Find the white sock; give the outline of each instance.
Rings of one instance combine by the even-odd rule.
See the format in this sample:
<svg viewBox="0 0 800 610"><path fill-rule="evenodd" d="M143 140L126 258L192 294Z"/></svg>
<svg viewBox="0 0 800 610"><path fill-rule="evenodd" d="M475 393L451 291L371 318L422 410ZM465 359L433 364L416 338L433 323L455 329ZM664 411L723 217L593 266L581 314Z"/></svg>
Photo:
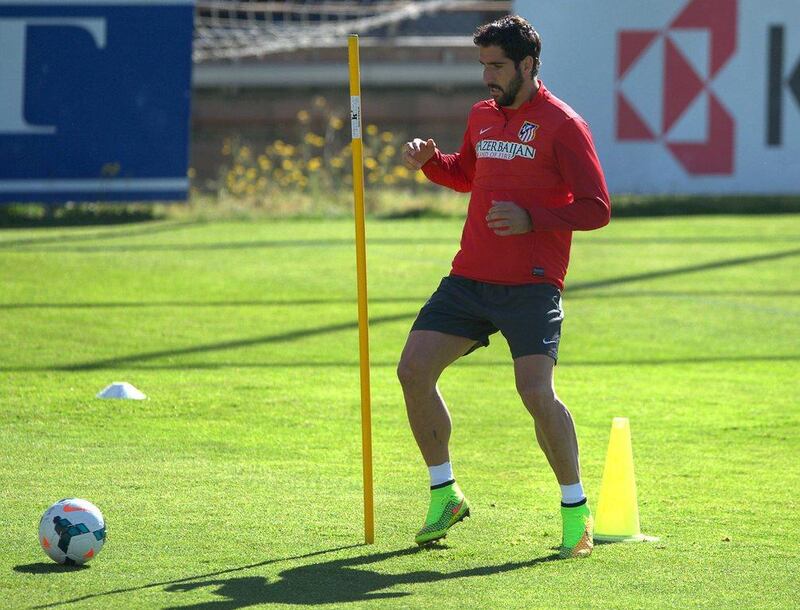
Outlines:
<svg viewBox="0 0 800 610"><path fill-rule="evenodd" d="M560 485L562 496L562 504L574 504L586 499L581 481L578 482L578 483L569 485Z"/></svg>
<svg viewBox="0 0 800 610"><path fill-rule="evenodd" d="M452 467L450 462L446 462L442 464L428 467L430 478L430 483L431 487L445 483L454 479Z"/></svg>

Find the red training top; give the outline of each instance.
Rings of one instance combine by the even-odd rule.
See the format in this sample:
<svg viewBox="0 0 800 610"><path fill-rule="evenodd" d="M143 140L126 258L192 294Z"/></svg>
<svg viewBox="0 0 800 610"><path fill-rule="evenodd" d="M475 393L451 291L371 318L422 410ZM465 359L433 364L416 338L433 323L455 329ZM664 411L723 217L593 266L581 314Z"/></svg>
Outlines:
<svg viewBox="0 0 800 610"><path fill-rule="evenodd" d="M516 110L498 107L494 100L481 101L472 107L462 145L458 154L443 154L437 149L434 156L421 168L431 181L461 192L471 192L468 212L462 235L460 249L453 261L451 273L484 282L511 285L535 283L550 283L562 290L568 264L572 231L597 229L610 221L610 198L588 125L573 109L550 93L540 81L538 93ZM531 232L520 235L497 236L487 225L486 216L494 201L511 201L529 211L533 227Z"/></svg>

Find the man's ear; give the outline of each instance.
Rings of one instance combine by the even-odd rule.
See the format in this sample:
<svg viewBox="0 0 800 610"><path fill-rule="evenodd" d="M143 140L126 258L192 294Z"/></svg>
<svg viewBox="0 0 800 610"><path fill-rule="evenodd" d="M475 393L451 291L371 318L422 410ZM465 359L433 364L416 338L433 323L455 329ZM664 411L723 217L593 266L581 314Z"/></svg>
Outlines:
<svg viewBox="0 0 800 610"><path fill-rule="evenodd" d="M534 64L533 56L527 55L529 56L524 57L520 65L523 74L531 76Z"/></svg>

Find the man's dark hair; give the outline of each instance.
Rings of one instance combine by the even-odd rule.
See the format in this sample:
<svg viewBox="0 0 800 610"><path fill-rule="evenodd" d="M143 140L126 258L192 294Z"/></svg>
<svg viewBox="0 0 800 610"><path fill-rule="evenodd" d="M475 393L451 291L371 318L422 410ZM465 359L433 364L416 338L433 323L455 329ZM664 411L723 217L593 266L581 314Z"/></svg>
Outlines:
<svg viewBox="0 0 800 610"><path fill-rule="evenodd" d="M519 16L509 15L491 23L478 27L474 34L473 40L474 44L482 47L495 46L501 47L506 56L514 62L517 69L522 60L527 56L531 56L533 60L532 78L538 75L540 64L541 41L539 35L529 22Z"/></svg>

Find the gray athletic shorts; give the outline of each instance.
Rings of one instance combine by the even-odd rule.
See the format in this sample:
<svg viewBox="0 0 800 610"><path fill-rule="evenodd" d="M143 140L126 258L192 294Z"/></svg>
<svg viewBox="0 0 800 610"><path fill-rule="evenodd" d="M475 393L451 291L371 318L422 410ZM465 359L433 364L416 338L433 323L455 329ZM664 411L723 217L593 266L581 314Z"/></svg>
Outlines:
<svg viewBox="0 0 800 610"><path fill-rule="evenodd" d="M513 358L536 354L547 355L557 361L563 315L560 290L551 284L531 284L510 286L486 283L452 275L443 278L438 288L421 309L410 330L431 330L476 340L476 344L467 353L481 346L489 346L489 336L499 330L508 342Z"/></svg>

